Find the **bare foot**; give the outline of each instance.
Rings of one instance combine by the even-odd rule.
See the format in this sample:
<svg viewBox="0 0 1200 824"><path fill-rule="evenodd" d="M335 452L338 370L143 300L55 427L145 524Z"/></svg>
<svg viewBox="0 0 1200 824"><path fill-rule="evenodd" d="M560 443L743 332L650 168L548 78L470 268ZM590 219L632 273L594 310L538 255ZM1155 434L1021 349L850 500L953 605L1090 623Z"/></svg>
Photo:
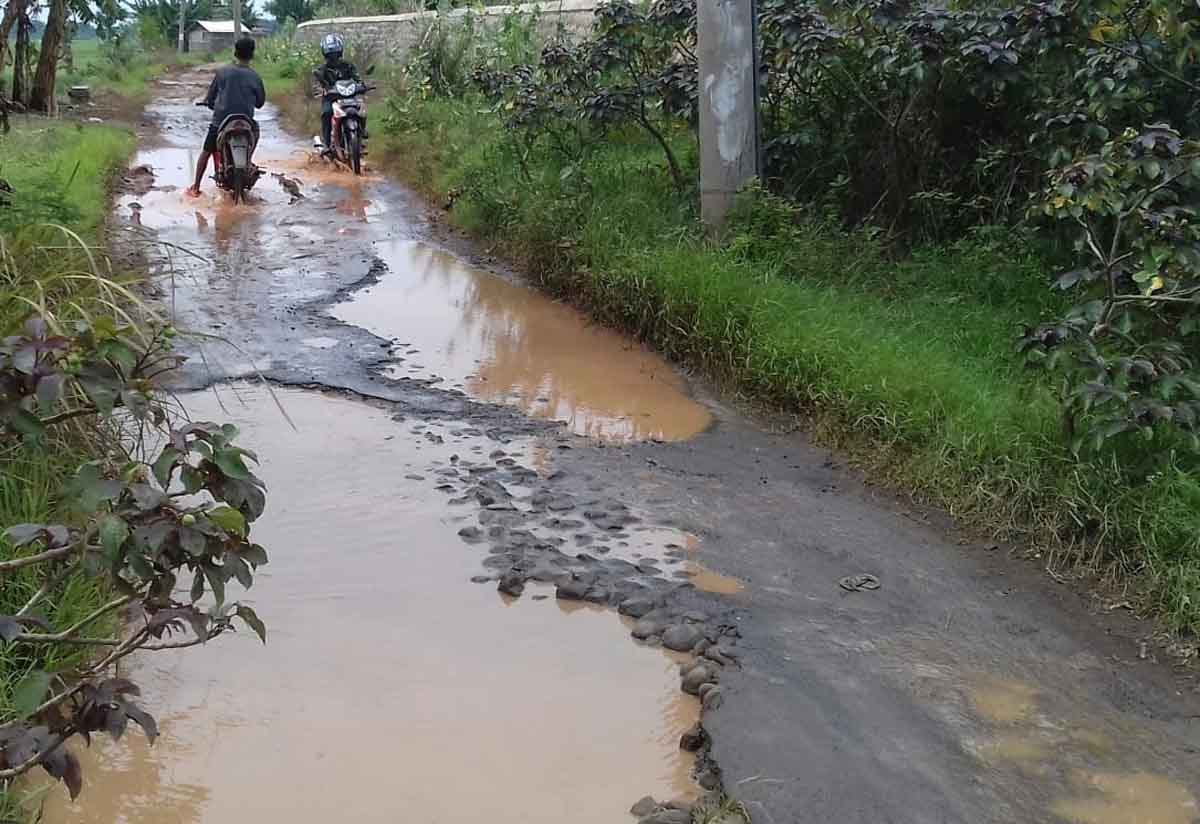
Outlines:
<svg viewBox="0 0 1200 824"><path fill-rule="evenodd" d="M199 186L194 185L187 188L185 191L186 196L193 198L197 198L201 196L201 191Z"/></svg>

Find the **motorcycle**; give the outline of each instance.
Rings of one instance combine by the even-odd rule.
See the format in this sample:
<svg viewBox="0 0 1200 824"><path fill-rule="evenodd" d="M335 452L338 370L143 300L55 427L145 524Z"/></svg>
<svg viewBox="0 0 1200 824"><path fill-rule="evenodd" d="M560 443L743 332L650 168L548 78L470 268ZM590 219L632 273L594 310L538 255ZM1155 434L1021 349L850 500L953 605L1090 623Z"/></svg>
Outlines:
<svg viewBox="0 0 1200 824"><path fill-rule="evenodd" d="M319 136L314 138L314 148L322 155L331 154L338 161L352 169L355 175L361 175L362 159L364 154L366 107L363 95L377 88L356 80L344 80L336 82L332 88L318 93L318 97L331 97L333 111L331 137L332 147L324 147ZM372 67L367 69L368 76L372 71Z"/></svg>
<svg viewBox="0 0 1200 824"><path fill-rule="evenodd" d="M213 155L214 171L213 177L218 187L231 193L234 203L245 203L247 194L265 171L253 163L253 157L259 134L252 119L244 115L236 114L226 118L219 128L216 144L216 150ZM204 102L198 101L196 105L203 106Z"/></svg>

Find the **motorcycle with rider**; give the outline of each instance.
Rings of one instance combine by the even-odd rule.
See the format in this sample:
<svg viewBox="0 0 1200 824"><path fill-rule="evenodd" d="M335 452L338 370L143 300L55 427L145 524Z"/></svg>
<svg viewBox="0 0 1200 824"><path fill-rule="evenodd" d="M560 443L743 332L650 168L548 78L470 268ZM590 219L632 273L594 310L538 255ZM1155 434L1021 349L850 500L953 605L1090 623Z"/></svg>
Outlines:
<svg viewBox="0 0 1200 824"><path fill-rule="evenodd" d="M317 152L323 157L341 162L351 167L356 174L361 173L361 159L365 151L364 144L367 138L366 111L363 95L373 88L365 84L354 64L344 59L344 39L336 33L330 33L321 40L321 50L326 62L312 72L318 89L317 96L322 100L321 135L314 141Z"/></svg>
<svg viewBox="0 0 1200 824"><path fill-rule="evenodd" d="M209 160L214 162L214 177L219 187L231 192L236 202L244 200L246 194L262 174L262 170L255 166L252 159L259 137L259 127L253 115L266 104L265 87L259 75L250 67L255 51L255 41L247 36L234 44L235 64L218 69L205 97L196 104L212 109L213 114L196 170L194 183L186 192L190 197L198 197Z"/></svg>

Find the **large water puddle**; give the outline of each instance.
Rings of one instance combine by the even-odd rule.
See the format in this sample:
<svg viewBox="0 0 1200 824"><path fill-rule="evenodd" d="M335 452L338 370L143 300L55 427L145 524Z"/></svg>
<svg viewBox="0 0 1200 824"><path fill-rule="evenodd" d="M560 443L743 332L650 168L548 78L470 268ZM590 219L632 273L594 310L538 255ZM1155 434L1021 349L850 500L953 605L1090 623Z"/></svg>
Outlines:
<svg viewBox="0 0 1200 824"><path fill-rule="evenodd" d="M625 820L630 803L647 794L662 798L693 795L690 757L678 751L678 735L697 719L696 700L679 692L677 663L660 650L635 645L614 613L576 604L566 608L534 587L516 602L467 580L480 570L480 556L455 534L467 517L428 482L410 480L457 455L493 450L496 444L466 434L417 432L380 409L334 396L290 390L276 393L297 428L288 427L262 388L223 393L227 414L209 394L185 398L193 418L237 421L264 461L261 472L269 485L269 508L255 535L273 554L248 597L269 625L269 643L264 647L248 633L224 637L203 648L140 657L128 674L141 684L164 732L152 750L135 734L118 743L100 740L87 758L84 793L78 806L66 802L61 786L52 789L44 819L51 824L190 824L251 821L326 824L332 821L547 824L611 824ZM507 453L529 466L539 466L531 444L505 444Z"/></svg>
<svg viewBox="0 0 1200 824"><path fill-rule="evenodd" d="M233 207L208 179L201 199L185 197L209 114L190 103L208 81L199 74L169 88L149 109L159 131L152 146L140 152L134 165L147 167L140 190L123 198L118 207L144 229L177 246L165 248L172 267L182 275L176 283L184 327L206 332L252 329L266 309L293 312L297 303L329 296L328 275L353 263L382 259L389 267L381 281L334 308L334 316L395 342L392 376L437 379L482 401L515 405L532 416L566 422L575 433L617 442L639 439L682 440L702 432L712 421L708 410L689 396L683 380L663 359L617 332L589 324L584 315L539 293L467 264L447 253L412 240L411 205L403 191L381 179L336 171L312 157L308 144L283 132L270 105L261 112L262 134L255 159L270 172L254 187L252 204ZM337 346L327 335L307 335L313 349Z"/></svg>
<svg viewBox="0 0 1200 824"><path fill-rule="evenodd" d="M332 310L335 317L394 341L397 364L389 374L394 377L438 378L480 400L516 405L531 416L564 421L578 434L610 440L651 439L682 440L700 433L712 422L708 410L688 396L682 379L663 359L612 330L589 324L578 311L458 259L448 253L417 241L393 240L376 242L376 252L389 266L379 283L361 290Z"/></svg>

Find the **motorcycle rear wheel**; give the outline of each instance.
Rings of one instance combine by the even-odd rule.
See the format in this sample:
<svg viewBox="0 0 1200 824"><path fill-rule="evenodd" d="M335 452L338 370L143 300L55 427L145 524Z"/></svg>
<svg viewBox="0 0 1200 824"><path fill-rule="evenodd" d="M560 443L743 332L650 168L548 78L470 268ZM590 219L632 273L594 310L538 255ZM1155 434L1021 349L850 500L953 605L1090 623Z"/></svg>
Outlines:
<svg viewBox="0 0 1200 824"><path fill-rule="evenodd" d="M233 200L235 204L244 203L246 194L246 171L236 167L230 170L231 184L231 188L233 196Z"/></svg>

